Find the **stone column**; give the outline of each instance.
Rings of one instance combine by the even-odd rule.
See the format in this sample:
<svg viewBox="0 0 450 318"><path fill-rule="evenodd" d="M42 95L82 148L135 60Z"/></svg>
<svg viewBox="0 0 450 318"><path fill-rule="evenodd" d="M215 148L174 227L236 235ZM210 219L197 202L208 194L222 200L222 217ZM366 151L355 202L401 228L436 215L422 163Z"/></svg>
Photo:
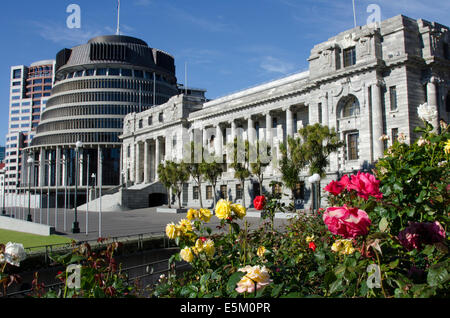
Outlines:
<svg viewBox="0 0 450 318"><path fill-rule="evenodd" d="M150 182L149 169L149 145L148 140L145 140L144 143L144 183L146 183L146 184Z"/></svg>
<svg viewBox="0 0 450 318"><path fill-rule="evenodd" d="M384 153L384 145L382 140L380 140L383 134L383 114L381 96L381 85L382 85L381 81L377 81L376 83L372 85L372 122L373 140L372 138L373 146L373 154L374 156L373 160L376 160L382 157Z"/></svg>
<svg viewBox="0 0 450 318"><path fill-rule="evenodd" d="M45 184L44 180L45 178L45 150L44 148L40 148L39 161L39 183L38 181L39 187L43 187Z"/></svg>
<svg viewBox="0 0 450 318"><path fill-rule="evenodd" d="M139 142L136 142L135 145L136 152L135 163L135 183L137 184L141 182L140 175L140 147Z"/></svg>
<svg viewBox="0 0 450 318"><path fill-rule="evenodd" d="M433 107L437 112L439 114L438 100L437 91L437 80L435 76L432 76L427 84L427 96L428 101L427 103L428 105ZM437 132L439 128L439 116L436 116L436 117L434 121L429 124L433 125L433 132Z"/></svg>
<svg viewBox="0 0 450 318"><path fill-rule="evenodd" d="M207 137L207 133L205 125L202 129L202 139L203 147L206 147L208 142Z"/></svg>
<svg viewBox="0 0 450 318"><path fill-rule="evenodd" d="M155 181L159 179L158 170L159 163L160 157L160 142L158 137L156 137L155 140Z"/></svg>
<svg viewBox="0 0 450 318"><path fill-rule="evenodd" d="M251 115L247 117L247 139L251 145L252 144L255 142L255 137L254 122L252 117Z"/></svg>
<svg viewBox="0 0 450 318"><path fill-rule="evenodd" d="M265 138L266 142L268 145L272 145L273 138L272 129L273 128L272 125L273 125L272 121L272 117L269 111L265 113L266 119L266 131Z"/></svg>
<svg viewBox="0 0 450 318"><path fill-rule="evenodd" d="M233 118L231 121L231 142L234 143L234 139L236 138L236 122Z"/></svg>
<svg viewBox="0 0 450 318"><path fill-rule="evenodd" d="M325 126L329 126L328 108L328 93L325 93L325 94L322 100L322 125Z"/></svg>
<svg viewBox="0 0 450 318"><path fill-rule="evenodd" d="M221 159L223 155L222 151L223 139L222 129L221 131L220 123L217 123L216 126L216 136L214 145L215 147L215 156L217 156Z"/></svg>
<svg viewBox="0 0 450 318"><path fill-rule="evenodd" d="M65 149L61 149L63 150L62 157L62 184L63 186L67 186L67 159L68 161L67 155Z"/></svg>
<svg viewBox="0 0 450 318"><path fill-rule="evenodd" d="M285 109L286 115L286 141L288 136L291 137L295 136L294 135L293 115L292 111L290 107L286 107Z"/></svg>

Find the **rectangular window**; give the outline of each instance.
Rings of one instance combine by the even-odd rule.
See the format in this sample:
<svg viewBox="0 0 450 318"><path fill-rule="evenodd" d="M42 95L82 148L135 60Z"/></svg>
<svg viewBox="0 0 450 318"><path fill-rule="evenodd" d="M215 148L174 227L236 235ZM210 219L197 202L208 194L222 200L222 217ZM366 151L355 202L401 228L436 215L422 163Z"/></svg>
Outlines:
<svg viewBox="0 0 450 318"><path fill-rule="evenodd" d="M12 85L15 86L20 86L21 84L21 82L20 81L16 81L15 83L14 81Z"/></svg>
<svg viewBox="0 0 450 318"><path fill-rule="evenodd" d="M161 113L163 112L159 113L159 119L158 117L159 121L159 122L163 122L163 113Z"/></svg>
<svg viewBox="0 0 450 318"><path fill-rule="evenodd" d="M322 116L322 103L318 103L318 111L319 123L322 124L322 119L323 121Z"/></svg>
<svg viewBox="0 0 450 318"><path fill-rule="evenodd" d="M17 100L21 98L20 96L12 96L12 100Z"/></svg>
<svg viewBox="0 0 450 318"><path fill-rule="evenodd" d="M227 186L225 185L221 185L220 188L220 198L223 199L227 199Z"/></svg>
<svg viewBox="0 0 450 318"><path fill-rule="evenodd" d="M152 125L152 116L149 116L148 119L148 124L149 126Z"/></svg>
<svg viewBox="0 0 450 318"><path fill-rule="evenodd" d="M357 133L351 133L347 135L347 159L350 160L357 160L358 158L358 140L359 134Z"/></svg>
<svg viewBox="0 0 450 318"><path fill-rule="evenodd" d="M33 84L41 84L42 83L42 79L35 79L33 82Z"/></svg>
<svg viewBox="0 0 450 318"><path fill-rule="evenodd" d="M13 77L14 79L21 78L21 73L22 75L21 69L17 69L13 70Z"/></svg>
<svg viewBox="0 0 450 318"><path fill-rule="evenodd" d="M396 86L393 86L389 88L390 96L390 102L391 108L390 106L391 111L397 110L397 99Z"/></svg>
<svg viewBox="0 0 450 318"><path fill-rule="evenodd" d="M349 47L351 48L344 49L344 67L348 67L356 64L356 51L355 47Z"/></svg>
<svg viewBox="0 0 450 318"><path fill-rule="evenodd" d="M131 77L132 75L132 70L130 69L122 69L121 74L122 76Z"/></svg>
<svg viewBox="0 0 450 318"><path fill-rule="evenodd" d="M102 76L106 75L106 69L104 68L100 68L96 70L96 75L98 76Z"/></svg>
<svg viewBox="0 0 450 318"><path fill-rule="evenodd" d="M20 93L21 89L20 88L18 89L12 89L12 93Z"/></svg>
<svg viewBox="0 0 450 318"><path fill-rule="evenodd" d="M242 199L242 188L241 184L236 184L236 199Z"/></svg>
<svg viewBox="0 0 450 318"><path fill-rule="evenodd" d="M111 76L119 76L120 74L120 69L110 68L109 71L108 75L109 74Z"/></svg>
<svg viewBox="0 0 450 318"><path fill-rule="evenodd" d="M140 119L138 123L140 129L143 128L143 119Z"/></svg>
<svg viewBox="0 0 450 318"><path fill-rule="evenodd" d="M139 70L134 70L134 76L137 78L143 78L143 71Z"/></svg>
<svg viewBox="0 0 450 318"><path fill-rule="evenodd" d="M198 186L193 186L193 200L198 200L199 198L199 190Z"/></svg>
<svg viewBox="0 0 450 318"><path fill-rule="evenodd" d="M393 128L391 131L392 140L392 144L393 144L398 141L398 128Z"/></svg>
<svg viewBox="0 0 450 318"><path fill-rule="evenodd" d="M210 185L206 186L206 199L209 200L213 199L213 194L212 187L213 186Z"/></svg>

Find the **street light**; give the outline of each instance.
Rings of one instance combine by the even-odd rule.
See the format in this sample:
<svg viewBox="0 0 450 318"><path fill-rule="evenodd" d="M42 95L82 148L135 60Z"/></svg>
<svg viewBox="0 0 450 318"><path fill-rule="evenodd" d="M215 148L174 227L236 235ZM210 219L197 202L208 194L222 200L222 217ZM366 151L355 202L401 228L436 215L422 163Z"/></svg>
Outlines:
<svg viewBox="0 0 450 318"><path fill-rule="evenodd" d="M72 225L72 233L80 233L79 223L77 220L77 189L78 179L79 151L80 149L83 145L81 141L77 141L75 145L76 147L76 156L75 161L76 159L76 166L75 164L76 169L75 174L75 187L74 206L75 210L74 217L74 221Z"/></svg>
<svg viewBox="0 0 450 318"><path fill-rule="evenodd" d="M314 199L313 208L319 209L320 205L319 190L319 183L321 179L319 174L316 173L311 176L308 179L309 182L314 185Z"/></svg>
<svg viewBox="0 0 450 318"><path fill-rule="evenodd" d="M28 212L27 221L28 221L32 222L31 209L30 210L31 192L30 186L31 182L31 167L33 166L34 162L34 160L32 156L30 156L27 161L28 167Z"/></svg>

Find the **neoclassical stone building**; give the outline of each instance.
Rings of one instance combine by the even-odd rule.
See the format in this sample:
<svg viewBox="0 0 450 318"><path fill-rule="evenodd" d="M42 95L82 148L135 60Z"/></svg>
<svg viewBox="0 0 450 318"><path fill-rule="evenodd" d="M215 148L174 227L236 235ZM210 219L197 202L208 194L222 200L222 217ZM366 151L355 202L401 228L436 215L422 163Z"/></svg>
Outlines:
<svg viewBox="0 0 450 318"><path fill-rule="evenodd" d="M257 139L267 141L271 146L274 159L279 156L279 146L289 136L295 136L299 128L316 123L334 127L346 145L338 152L331 156L326 179L321 181L323 186L340 175L361 170L369 170L382 155L387 146L401 134L406 135L406 142L415 141L414 128L422 123L417 114L417 107L425 101L437 108L440 118L448 122L450 115L450 35L448 27L420 19L416 20L400 15L377 24L362 26L343 32L312 48L309 60L309 70L210 101L204 102L190 95L173 96L168 102L139 113L128 114L124 119L124 129L122 137L122 172L125 180L134 184L129 190L146 198L138 204L151 204L151 198L146 202L149 193L161 191L158 182L157 165L165 160L182 160L191 141L198 140L212 151L222 156L227 170L223 173L216 190L218 195L239 203L245 195L246 206L251 206L253 197L259 190L255 179L248 179L243 190L226 161L229 154L226 146L237 136L253 142ZM295 193L298 208L309 208L312 200L307 171L303 173L304 181ZM185 184L182 197L184 205L191 207L199 206L199 192L194 181ZM271 180L282 180L275 159L266 169L263 185L268 192ZM206 206L212 206L213 192L210 185L204 182L200 191ZM289 193L288 189L280 189L285 193Z"/></svg>

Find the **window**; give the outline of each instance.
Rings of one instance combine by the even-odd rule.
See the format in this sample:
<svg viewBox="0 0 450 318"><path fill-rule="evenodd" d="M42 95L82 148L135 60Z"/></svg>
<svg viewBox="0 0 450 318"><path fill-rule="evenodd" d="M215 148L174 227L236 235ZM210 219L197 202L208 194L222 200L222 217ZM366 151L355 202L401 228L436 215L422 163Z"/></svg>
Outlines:
<svg viewBox="0 0 450 318"><path fill-rule="evenodd" d="M322 103L318 103L318 109L319 123L322 124L322 119L323 121L322 116Z"/></svg>
<svg viewBox="0 0 450 318"><path fill-rule="evenodd" d="M236 199L242 199L242 188L241 184L236 184Z"/></svg>
<svg viewBox="0 0 450 318"><path fill-rule="evenodd" d="M16 86L20 86L21 84L21 82L16 82L18 81L12 83L14 84L11 85Z"/></svg>
<svg viewBox="0 0 450 318"><path fill-rule="evenodd" d="M278 182L272 185L272 193L275 194L282 194L282 184Z"/></svg>
<svg viewBox="0 0 450 318"><path fill-rule="evenodd" d="M359 110L360 110L359 106L359 102L357 98L355 96L351 95L350 95L340 102L340 103L344 104L340 107L342 107L342 117L346 117L355 116L359 115Z"/></svg>
<svg viewBox="0 0 450 318"><path fill-rule="evenodd" d="M199 198L199 190L198 186L193 186L193 200L198 200Z"/></svg>
<svg viewBox="0 0 450 318"><path fill-rule="evenodd" d="M21 78L22 71L20 70L22 69L17 69L13 70L13 77L14 79Z"/></svg>
<svg viewBox="0 0 450 318"><path fill-rule="evenodd" d="M99 68L98 70L97 68L96 75L98 76L102 76L106 75L106 68Z"/></svg>
<svg viewBox="0 0 450 318"><path fill-rule="evenodd" d="M12 93L20 93L21 89L20 88L18 89L12 89Z"/></svg>
<svg viewBox="0 0 450 318"><path fill-rule="evenodd" d="M120 75L130 77L132 76L132 70L130 69L122 69L122 74Z"/></svg>
<svg viewBox="0 0 450 318"><path fill-rule="evenodd" d="M11 105L12 107L16 107L20 106L20 103L12 103Z"/></svg>
<svg viewBox="0 0 450 318"><path fill-rule="evenodd" d="M159 122L163 122L163 114L161 111L159 114L159 119L158 117L159 121Z"/></svg>
<svg viewBox="0 0 450 318"><path fill-rule="evenodd" d="M397 110L397 99L396 86L393 86L389 88L390 96L390 110L392 111Z"/></svg>
<svg viewBox="0 0 450 318"><path fill-rule="evenodd" d="M139 70L134 70L134 76L137 78L143 78L143 71Z"/></svg>
<svg viewBox="0 0 450 318"><path fill-rule="evenodd" d="M358 141L359 133L351 133L347 135L347 159L350 160L357 160L358 158Z"/></svg>
<svg viewBox="0 0 450 318"><path fill-rule="evenodd" d="M212 187L211 185L207 185L206 188L206 199L209 200L213 199L213 194Z"/></svg>
<svg viewBox="0 0 450 318"><path fill-rule="evenodd" d="M45 85L46 84L50 83L51 84L52 83L52 79L51 78L47 78L45 79L44 80Z"/></svg>
<svg viewBox="0 0 450 318"><path fill-rule="evenodd" d="M356 64L356 51L355 47L351 47L351 48L344 49L344 67L346 67L351 66Z"/></svg>
<svg viewBox="0 0 450 318"><path fill-rule="evenodd" d="M300 182L302 183L297 183L294 190L294 198L297 199L304 199L304 182Z"/></svg>
<svg viewBox="0 0 450 318"><path fill-rule="evenodd" d="M138 123L139 127L139 128L143 128L143 119L140 119Z"/></svg>
<svg viewBox="0 0 450 318"><path fill-rule="evenodd" d="M391 131L392 140L392 144L393 144L398 141L398 128L393 128Z"/></svg>
<svg viewBox="0 0 450 318"><path fill-rule="evenodd" d="M109 71L109 75L115 76L119 76L120 74L120 69L118 69L110 68Z"/></svg>
<svg viewBox="0 0 450 318"><path fill-rule="evenodd" d="M220 198L223 199L227 199L227 186L225 185L221 185L220 188Z"/></svg>
<svg viewBox="0 0 450 318"><path fill-rule="evenodd" d="M94 69L87 69L85 72L85 76L93 76L94 74Z"/></svg>
<svg viewBox="0 0 450 318"><path fill-rule="evenodd" d="M152 116L149 116L148 119L148 124L149 126L152 125Z"/></svg>

